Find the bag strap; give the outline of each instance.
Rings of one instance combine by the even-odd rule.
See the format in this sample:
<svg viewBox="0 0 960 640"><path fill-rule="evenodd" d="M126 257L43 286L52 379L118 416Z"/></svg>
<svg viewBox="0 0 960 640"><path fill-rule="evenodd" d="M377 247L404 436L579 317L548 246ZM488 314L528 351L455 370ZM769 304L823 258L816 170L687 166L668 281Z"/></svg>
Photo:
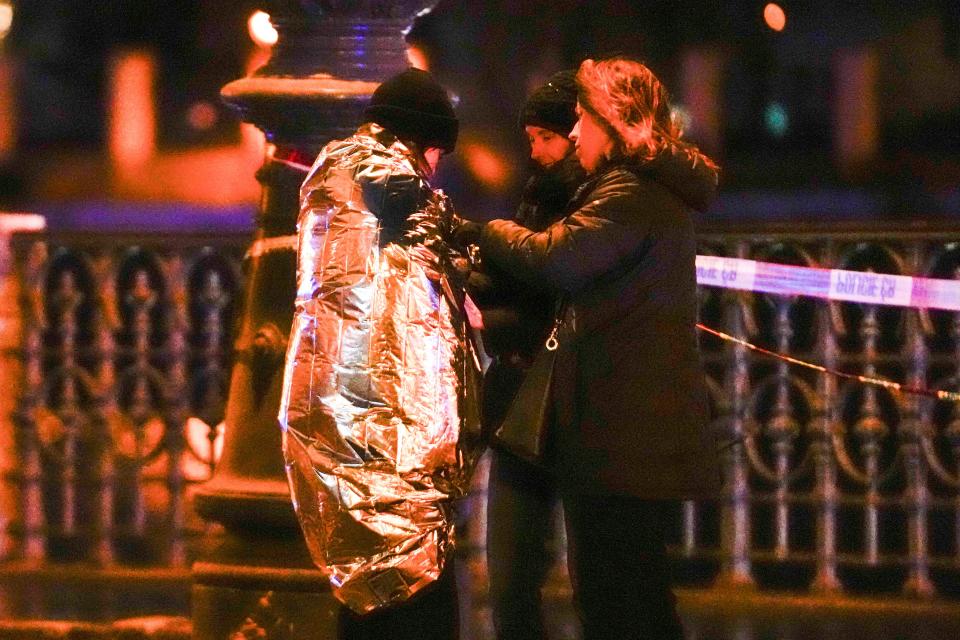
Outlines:
<svg viewBox="0 0 960 640"><path fill-rule="evenodd" d="M557 300L554 320L544 346L549 351L556 351L559 347L558 334L563 321L564 315L567 305L567 297L564 295Z"/></svg>

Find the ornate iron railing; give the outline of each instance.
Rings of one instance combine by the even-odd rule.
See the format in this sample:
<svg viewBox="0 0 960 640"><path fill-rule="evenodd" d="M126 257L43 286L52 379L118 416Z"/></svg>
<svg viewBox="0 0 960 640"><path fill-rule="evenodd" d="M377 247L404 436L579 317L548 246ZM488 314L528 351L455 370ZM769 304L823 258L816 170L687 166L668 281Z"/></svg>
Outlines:
<svg viewBox="0 0 960 640"><path fill-rule="evenodd" d="M956 592L960 561L960 407L845 380L752 353L744 346L703 335L701 339L714 407L714 425L723 447L724 492L717 505L683 507L679 550L691 557L706 551L719 561L715 582L726 585L776 584L789 574L791 583L822 592L899 589L917 596ZM956 389L960 380L960 314L921 309L886 307L705 288L701 289L701 322L770 349L851 373L883 377L921 387ZM960 249L956 227L938 226L908 231L878 228L866 230L802 226L748 233L704 233L700 252L795 265L954 279L960 274Z"/></svg>
<svg viewBox="0 0 960 640"><path fill-rule="evenodd" d="M185 565L192 535L203 527L186 506L192 484L207 478L214 462L231 354L232 320L241 285L240 261L247 237L24 236L15 244L15 276L21 287L21 348L14 354L22 369L16 416L16 470L5 478L3 491L20 507L7 526L6 558ZM755 354L743 346L703 335L701 339L714 412L713 424L722 447L724 491L717 501L678 506L672 544L687 579L724 586L786 586L824 592L899 589L916 596L957 595L960 575L960 407L842 380ZM701 322L762 346L840 370L882 376L916 386L960 388L960 314L769 295L702 287ZM702 233L701 253L808 266L947 278L960 275L960 226L942 226L908 231L879 228L847 230L827 227ZM480 508L474 508L469 539L480 547L485 525Z"/></svg>
<svg viewBox="0 0 960 640"><path fill-rule="evenodd" d="M22 236L15 244L15 277L20 286L22 383L14 417L18 463L4 490L16 492L20 512L10 528L18 543L13 555L29 561L94 561L104 566L120 562L187 566L187 540L203 526L187 506L191 484L208 479L216 460L231 357L231 327L242 280L240 261L246 238L165 237L95 235Z"/></svg>

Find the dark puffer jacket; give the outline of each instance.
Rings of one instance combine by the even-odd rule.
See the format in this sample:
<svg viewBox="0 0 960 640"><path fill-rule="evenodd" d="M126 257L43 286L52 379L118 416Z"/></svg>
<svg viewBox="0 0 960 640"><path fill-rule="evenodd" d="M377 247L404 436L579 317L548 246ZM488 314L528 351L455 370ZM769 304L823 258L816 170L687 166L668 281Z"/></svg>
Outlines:
<svg viewBox="0 0 960 640"><path fill-rule="evenodd" d="M695 232L689 209L705 210L716 190L716 172L695 153L676 146L644 165L628 161L613 162L597 171L575 196L576 211L539 233L510 221L498 220L485 225L480 241L482 257L528 282L549 283L569 295L570 302L561 334L553 394L556 423L551 436L557 478L566 491L596 494L619 494L651 499L700 497L715 492L719 482L716 447L707 427L707 398L696 338Z"/></svg>
<svg viewBox="0 0 960 640"><path fill-rule="evenodd" d="M483 401L483 422L488 431L499 425L522 380L525 365L533 359L545 341L547 329L553 318L556 304L556 290L544 283L519 281L514 275L492 263L485 263L482 271L470 275L468 290L482 312L484 323L483 339L485 349L494 361L484 378ZM535 169L525 186L515 220L520 226L533 231L542 231L565 215L572 197L586 177L575 155L571 154L548 169Z"/></svg>
<svg viewBox="0 0 960 640"><path fill-rule="evenodd" d="M470 293L483 313L485 329L483 337L486 349L492 357L508 357L515 354L528 358L537 354L555 306L556 289L541 282L523 282L495 263L483 264L483 271L471 275ZM521 226L532 231L542 231L565 216L573 196L586 177L575 155L571 154L548 169L536 170L527 182L514 220Z"/></svg>

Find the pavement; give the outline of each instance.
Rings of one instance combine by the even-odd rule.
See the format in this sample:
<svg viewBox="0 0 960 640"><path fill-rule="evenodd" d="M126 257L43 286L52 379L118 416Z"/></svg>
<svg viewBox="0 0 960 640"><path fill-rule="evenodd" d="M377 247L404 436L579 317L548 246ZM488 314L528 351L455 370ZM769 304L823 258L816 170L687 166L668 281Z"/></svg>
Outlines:
<svg viewBox="0 0 960 640"><path fill-rule="evenodd" d="M677 589L679 609L688 640L960 640L960 602L920 602L898 598L831 598L780 593L742 593L705 589ZM545 618L551 640L580 640L579 627L569 599L569 591L546 597ZM494 640L488 609L481 605L475 607L462 640Z"/></svg>
<svg viewBox="0 0 960 640"><path fill-rule="evenodd" d="M186 640L190 637L189 610L189 571L160 571L146 578L141 570L92 574L88 571L40 570L21 568L17 570L0 570L0 640L57 639ZM734 589L678 588L677 594L688 640L960 640L960 601L953 599L916 600L897 595L862 597L831 597L793 593ZM579 629L570 598L569 586L562 580L553 579L545 591L545 613L551 640L579 640ZM461 640L493 640L492 625L483 590L466 570L461 577L472 585L461 589L463 631Z"/></svg>

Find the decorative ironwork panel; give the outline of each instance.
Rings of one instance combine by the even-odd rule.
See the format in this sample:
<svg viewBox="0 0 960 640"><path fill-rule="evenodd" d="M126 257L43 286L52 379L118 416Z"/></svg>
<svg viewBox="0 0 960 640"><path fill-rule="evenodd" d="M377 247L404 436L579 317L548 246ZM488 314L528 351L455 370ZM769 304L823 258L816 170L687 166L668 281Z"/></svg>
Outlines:
<svg viewBox="0 0 960 640"><path fill-rule="evenodd" d="M818 592L901 591L912 596L957 595L960 572L960 409L955 404L904 394L791 364L703 333L701 343L713 398L714 426L723 451L724 492L716 504L687 504L678 518L677 551L700 571L698 579L720 585L805 588ZM785 296L702 287L700 322L758 346L831 369L894 381L911 386L956 390L960 381L960 322L956 313ZM809 267L937 278L958 278L960 261L956 229L909 232L878 229L849 232L824 227L820 229L702 234L700 253ZM689 523L699 522L702 536Z"/></svg>
<svg viewBox="0 0 960 640"><path fill-rule="evenodd" d="M92 559L103 564L137 562L183 566L190 559L189 542L203 525L185 505L193 486L209 477L217 461L232 353L232 327L244 278L239 265L247 238L50 237L28 234L16 242L15 265L21 288L23 382L17 417L18 476L14 479L21 504L13 555L37 561ZM960 583L960 406L863 384L761 355L743 345L700 334L716 434L723 462L723 492L716 500L678 505L671 540L684 580L726 587L801 587L822 593L899 590L914 597L957 596ZM960 313L844 302L706 287L700 289L701 322L762 347L831 369L894 380L915 387L960 390ZM703 233L699 253L810 267L952 279L960 276L960 227L915 232L824 229ZM485 528L480 477L478 501L469 512L466 548L480 560Z"/></svg>
<svg viewBox="0 0 960 640"><path fill-rule="evenodd" d="M190 536L201 532L203 522L192 516L186 504L192 485L210 478L220 449L226 381L232 359L232 326L242 280L240 262L246 238L103 236L21 236L15 244L16 266L22 289L24 383L20 394L17 427L22 521L19 555L30 560L120 562L187 566Z"/></svg>

